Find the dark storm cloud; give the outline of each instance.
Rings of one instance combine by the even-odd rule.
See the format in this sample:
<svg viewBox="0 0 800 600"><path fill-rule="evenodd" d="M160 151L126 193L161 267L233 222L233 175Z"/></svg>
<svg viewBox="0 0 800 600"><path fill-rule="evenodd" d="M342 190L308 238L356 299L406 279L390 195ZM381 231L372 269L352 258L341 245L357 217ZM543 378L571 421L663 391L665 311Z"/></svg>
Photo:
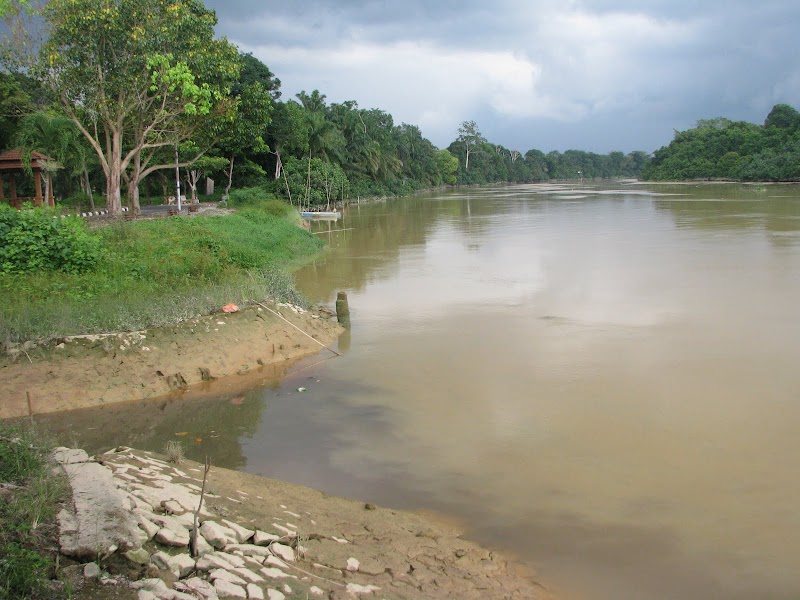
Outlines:
<svg viewBox="0 0 800 600"><path fill-rule="evenodd" d="M207 0L208 7L216 9L220 22L217 31L263 60L283 81L284 97L318 87L332 102L355 98L361 106L383 108L400 120L417 124L440 147L450 143L460 120L475 119L488 138L510 147L550 150L577 147L597 151L642 149L650 151L670 141L673 130L691 127L697 119L721 116L761 123L773 104L784 102L800 107L800 69L796 62L800 47L794 31L800 20L800 3L782 0L749 1L575 0L424 1L364 0L322 1Z"/></svg>

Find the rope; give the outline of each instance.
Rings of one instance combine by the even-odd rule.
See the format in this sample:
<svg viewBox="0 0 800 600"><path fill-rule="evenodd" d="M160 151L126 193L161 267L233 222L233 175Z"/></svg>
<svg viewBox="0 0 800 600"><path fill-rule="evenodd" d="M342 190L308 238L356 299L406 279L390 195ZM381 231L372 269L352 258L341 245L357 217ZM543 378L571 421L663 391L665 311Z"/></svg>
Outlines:
<svg viewBox="0 0 800 600"><path fill-rule="evenodd" d="M341 354L327 346L292 323L277 312L261 303L256 301L253 302L258 305L267 310L281 319L318 344L325 349L326 349L333 353L337 356L341 356Z"/></svg>

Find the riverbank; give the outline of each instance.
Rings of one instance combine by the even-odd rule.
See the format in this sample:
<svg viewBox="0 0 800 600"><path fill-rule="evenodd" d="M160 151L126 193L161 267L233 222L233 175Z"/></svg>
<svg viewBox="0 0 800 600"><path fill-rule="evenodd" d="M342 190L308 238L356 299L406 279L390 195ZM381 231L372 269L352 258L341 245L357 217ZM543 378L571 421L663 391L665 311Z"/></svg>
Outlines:
<svg viewBox="0 0 800 600"><path fill-rule="evenodd" d="M202 508L198 514L198 542L195 557L189 552L189 536L204 484L204 465L189 461L168 463L163 456L122 447L92 459L80 451L56 451L78 495L60 516L60 552L71 557L62 560L62 573L76 599L119 598L353 598L357 597L404 598L521 598L546 600L550 595L518 564L462 538L459 529L430 518L327 495L308 488L211 466L206 479ZM107 500L102 509L89 497L98 479L106 483L99 491ZM81 532L80 521L91 524L91 532Z"/></svg>
<svg viewBox="0 0 800 600"><path fill-rule="evenodd" d="M197 392L212 392L213 388L233 385L250 386L274 375L272 367L318 351L335 340L344 331L328 313L305 309L289 304L272 302L263 306L253 305L233 313L220 312L190 319L173 325L138 331L59 338L41 346L33 342L10 346L8 352L0 358L0 382L4 391L0 404L0 418L6 419L117 403ZM314 338L310 338L296 329L292 324Z"/></svg>

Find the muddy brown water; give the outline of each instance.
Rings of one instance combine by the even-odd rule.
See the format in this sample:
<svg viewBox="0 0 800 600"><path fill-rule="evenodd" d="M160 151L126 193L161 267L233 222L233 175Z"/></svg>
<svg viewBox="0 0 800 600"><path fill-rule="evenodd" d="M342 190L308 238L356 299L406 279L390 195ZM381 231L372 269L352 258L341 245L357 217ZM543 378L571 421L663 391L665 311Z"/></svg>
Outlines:
<svg viewBox="0 0 800 600"><path fill-rule="evenodd" d="M312 300L332 305L337 291L348 291L353 330L338 342L344 357L328 360L325 353L293 365L286 376L267 387L217 398L163 401L59 414L48 422L91 450L121 443L159 451L167 439L183 439L190 457L308 485L335 494L402 508L435 510L464 521L471 538L512 552L536 565L541 578L569 598L800 598L800 434L800 187L793 185L647 185L619 182L597 186L532 185L450 192L351 207L340 222L312 225L332 246L326 256L296 274L299 286Z"/></svg>

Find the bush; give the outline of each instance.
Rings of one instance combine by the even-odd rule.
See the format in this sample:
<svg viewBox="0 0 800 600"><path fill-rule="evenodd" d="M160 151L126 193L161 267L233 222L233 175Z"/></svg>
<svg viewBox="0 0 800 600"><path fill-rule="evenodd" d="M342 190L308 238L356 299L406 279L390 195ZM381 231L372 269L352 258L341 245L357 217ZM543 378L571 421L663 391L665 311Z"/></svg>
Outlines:
<svg viewBox="0 0 800 600"><path fill-rule="evenodd" d="M77 192L61 200L59 204L63 209L67 209L63 212L84 212L92 210L92 206L88 194L81 192ZM95 210L101 210L105 208L105 196L94 196Z"/></svg>
<svg viewBox="0 0 800 600"><path fill-rule="evenodd" d="M246 188L242 188L231 191L228 200L228 205L235 207L253 206L261 203L266 200L274 198L272 193L261 187L250 187Z"/></svg>
<svg viewBox="0 0 800 600"><path fill-rule="evenodd" d="M76 217L57 218L52 212L42 208L32 208L28 207L18 210L6 205L0 205L0 274L23 273L41 271L61 271L69 273L79 273L91 270L95 267L100 253L100 239L88 231L84 221Z"/></svg>

